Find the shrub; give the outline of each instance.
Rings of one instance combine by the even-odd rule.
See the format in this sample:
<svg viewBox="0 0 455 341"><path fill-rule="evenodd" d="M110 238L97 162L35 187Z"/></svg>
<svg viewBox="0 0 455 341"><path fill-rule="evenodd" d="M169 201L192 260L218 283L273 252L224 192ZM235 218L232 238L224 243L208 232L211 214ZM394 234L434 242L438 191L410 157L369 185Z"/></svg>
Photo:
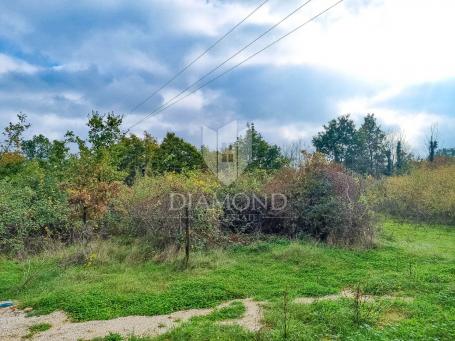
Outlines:
<svg viewBox="0 0 455 341"><path fill-rule="evenodd" d="M441 162L437 163L424 163L411 171L409 175L403 176L399 176L387 178L375 185L369 193L369 198L374 204L377 210L396 217L405 218L420 221L424 221L438 223L455 224L455 165L450 163Z"/></svg>
<svg viewBox="0 0 455 341"><path fill-rule="evenodd" d="M357 178L348 173L342 166L329 162L320 154L308 155L305 165L298 169L284 168L273 174L246 174L226 192L236 200L224 201L224 210L222 226L232 232L279 234L291 237L296 237L300 235L308 235L318 240L329 243L349 246L358 245L371 245L373 238L373 219L371 211L366 204L363 195L365 187L361 178Z"/></svg>
<svg viewBox="0 0 455 341"><path fill-rule="evenodd" d="M329 162L319 154L308 155L304 165L298 169L283 169L267 186L266 193L284 193L288 199L284 209L276 211L270 210L263 224L264 228L275 230L280 229L282 233L292 236L304 234L326 243L347 246L368 246L372 244L374 235L373 222L373 217L363 197L364 189L363 181L351 175L340 165Z"/></svg>
<svg viewBox="0 0 455 341"><path fill-rule="evenodd" d="M60 190L56 179L50 174L46 174L35 162L31 162L26 165L21 173L11 178L0 180L0 252L19 252L30 251L41 247L45 238L64 238L68 230L68 222L69 212L66 195Z"/></svg>
<svg viewBox="0 0 455 341"><path fill-rule="evenodd" d="M191 241L192 247L201 248L216 243L219 237L219 217L222 209L216 204L215 193L220 184L209 174L193 172L184 174L168 173L164 175L139 179L132 187L124 190L117 201L115 214L119 217L120 224L116 232L121 233L126 233L132 236L144 238L154 247L160 250L172 248L178 251L184 242L184 227L186 216L186 205L188 209L191 233Z"/></svg>
<svg viewBox="0 0 455 341"><path fill-rule="evenodd" d="M233 233L248 233L263 232L262 226L264 214L266 216L266 209L262 204L265 199L263 193L264 186L271 178L271 174L261 169L257 169L243 174L233 183L228 186L221 187L218 193L218 200L223 204L223 213L221 219L221 225L224 230Z"/></svg>

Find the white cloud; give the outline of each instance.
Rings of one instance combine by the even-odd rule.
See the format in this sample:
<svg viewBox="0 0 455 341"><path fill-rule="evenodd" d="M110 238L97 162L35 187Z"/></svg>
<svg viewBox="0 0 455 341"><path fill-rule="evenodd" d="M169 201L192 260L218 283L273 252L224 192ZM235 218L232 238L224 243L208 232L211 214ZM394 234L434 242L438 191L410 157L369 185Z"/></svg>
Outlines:
<svg viewBox="0 0 455 341"><path fill-rule="evenodd" d="M302 142L306 145L311 145L312 137L322 128L318 125L305 123L306 122L296 122L287 124L275 119L270 119L268 120L258 120L254 122L257 129L266 139L272 143L285 146L297 142Z"/></svg>
<svg viewBox="0 0 455 341"><path fill-rule="evenodd" d="M11 72L29 73L33 73L39 70L39 68L35 66L23 61L4 54L0 53L0 74Z"/></svg>
<svg viewBox="0 0 455 341"><path fill-rule="evenodd" d="M208 2L197 0L175 0L167 2L167 6L174 7L174 21L173 30L185 35L201 35L214 37L221 36L255 9L258 4L254 2L247 4L239 2L220 2L218 1ZM269 23L275 19L270 5L266 4L248 19L248 24L261 25Z"/></svg>
<svg viewBox="0 0 455 341"><path fill-rule="evenodd" d="M317 22L312 23L280 43L252 63L287 64L311 64L320 65L366 80L398 85L407 85L427 81L435 81L455 76L455 47L452 43L452 34L455 30L455 2L451 0L386 0L382 1L374 1L353 11L350 5L353 1L347 1L322 17ZM322 0L313 3L285 25L283 31L290 30L336 1Z"/></svg>
<svg viewBox="0 0 455 341"><path fill-rule="evenodd" d="M55 25L47 8L53 2L31 5L25 2L15 7L14 3L2 5L0 19L6 28L0 35L23 53L37 56L37 60L57 66L34 66L15 57L0 53L0 72L5 84L15 85L0 91L2 106L11 112L30 111L44 132L61 132L71 127L72 119L81 130L81 117L93 108L102 111L125 111L149 95L172 75L245 16L257 5L259 1L183 0L155 1L137 1L132 5L120 0L103 0L101 4L83 0L68 12L65 5L58 5L59 19L74 15L74 20L59 26ZM381 89L370 97L350 98L360 91L347 89L338 97L347 96L346 100L338 103L339 113L361 113L374 112L385 126L405 129L408 140L421 150L422 139L429 126L436 122L448 128L453 119L423 108L413 112L383 107L387 100L395 98L411 85L455 77L455 48L450 35L455 31L455 2L451 0L346 0L340 6L250 61L248 65L258 66L255 72L267 72L269 68L279 65L316 67L329 72L333 70ZM217 126L229 119L252 117L250 112L235 112L236 108L248 108L258 127L268 139L276 143L300 140L310 141L326 119L327 111L323 104L334 100L318 93L318 87L331 87L330 80L308 80L313 86L314 99L300 98L295 85L282 82L277 95L277 80L272 75L265 80L276 86L260 86L271 94L252 96L250 90L227 97L227 92L210 91L208 87L193 94L161 115L147 120L137 127L137 132L149 129L155 131L180 130L197 137L201 125ZM194 81L304 2L271 1L206 57L194 66L162 94L165 100L174 96L182 88ZM313 15L333 4L337 0L315 0L279 28L233 61L237 62L307 20ZM287 101L293 96L298 98L291 103L306 102L315 116L320 115L320 122L312 119L312 125L305 124L305 117L285 120L278 116L282 112L281 101ZM159 101L158 96L124 119L126 127L138 120ZM265 111L263 106L271 106L277 117L256 120ZM13 71L30 75L28 84L25 77L14 78ZM251 73L238 71L236 82L242 77L251 77ZM277 69L292 73L293 67ZM301 91L309 91L304 84ZM95 14L86 18L88 12Z"/></svg>

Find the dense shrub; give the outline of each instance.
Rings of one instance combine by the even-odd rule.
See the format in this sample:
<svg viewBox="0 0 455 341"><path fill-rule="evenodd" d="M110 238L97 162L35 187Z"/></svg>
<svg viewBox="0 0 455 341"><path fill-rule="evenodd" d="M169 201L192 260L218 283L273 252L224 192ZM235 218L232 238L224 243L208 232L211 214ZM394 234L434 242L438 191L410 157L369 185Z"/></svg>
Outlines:
<svg viewBox="0 0 455 341"><path fill-rule="evenodd" d="M201 248L217 242L219 235L219 217L222 209L216 203L215 196L219 183L210 174L200 173L181 174L169 173L162 176L146 177L138 180L131 188L125 189L118 199L115 212L119 219L119 223L115 232L120 233L126 233L131 236L143 238L154 247L161 250L168 248L180 249L184 242L184 225L186 221L187 207L190 226L192 247Z"/></svg>
<svg viewBox="0 0 455 341"><path fill-rule="evenodd" d="M260 204L264 202L263 188L271 178L271 174L263 170L257 169L256 170L247 172L243 174L233 183L220 189L218 193L218 199L223 207L223 213L221 219L221 225L223 230L233 233L248 233L263 232L262 225L264 217L267 213L267 208Z"/></svg>
<svg viewBox="0 0 455 341"><path fill-rule="evenodd" d="M308 235L318 240L332 244L351 246L356 245L369 246L372 242L374 233L372 214L363 197L365 187L361 178L357 178L348 173L342 166L328 161L320 154L308 155L305 165L298 169L285 168L271 176L257 176L250 174L242 178L251 181L246 184L242 180L233 186L228 193L234 195L235 203L230 202L228 208L225 200L222 226L233 232L258 232L270 234L278 234L294 237L301 235Z"/></svg>
<svg viewBox="0 0 455 341"><path fill-rule="evenodd" d="M274 180L267 187L265 193L286 193L287 203L284 209L276 211L270 210L267 218L263 225L265 229L274 230L280 229L284 233L293 236L304 234L330 244L349 246L368 246L372 244L374 234L372 214L363 197L364 189L363 181L351 175L340 165L329 162L319 154L309 155L304 165L299 169L286 169L276 175Z"/></svg>
<svg viewBox="0 0 455 341"><path fill-rule="evenodd" d="M369 199L375 206L377 210L398 217L422 221L455 224L455 165L448 162L443 162L440 160L434 164L426 163L412 170L409 175L386 178L373 187L369 194Z"/></svg>
<svg viewBox="0 0 455 341"><path fill-rule="evenodd" d="M46 174L34 161L24 166L21 174L0 180L0 252L12 252L19 253L40 248L44 239L49 238L63 238L67 236L69 211L66 194L60 190L57 180L50 174Z"/></svg>

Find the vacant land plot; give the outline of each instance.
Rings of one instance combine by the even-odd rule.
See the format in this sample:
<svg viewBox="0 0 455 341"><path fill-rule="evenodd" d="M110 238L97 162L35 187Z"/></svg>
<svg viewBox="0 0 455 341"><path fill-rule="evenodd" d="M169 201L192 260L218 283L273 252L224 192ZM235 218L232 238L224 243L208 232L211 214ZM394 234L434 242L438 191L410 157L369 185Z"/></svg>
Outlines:
<svg viewBox="0 0 455 341"><path fill-rule="evenodd" d="M238 339L287 339L291 340L314 339L434 339L449 340L455 338L455 229L447 227L405 224L388 221L383 224L376 248L362 251L349 250L302 241L292 242L277 240L195 255L188 270L180 270L178 262L135 262L130 259L125 245L110 244L94 252L89 263L77 265L66 262L61 252L24 261L0 260L0 299L13 299L19 301L21 307L33 307L32 315L41 315L63 310L72 322L115 319L120 317L165 315L192 309L206 309L193 318L173 321L172 328L156 334L158 338L165 340ZM48 330L32 330L30 337L39 338L41 333L50 333L56 328L51 322ZM260 329L247 327L252 323L251 314L259 316ZM232 300L249 298L233 305L218 306ZM118 339L118 335L112 334L107 339Z"/></svg>

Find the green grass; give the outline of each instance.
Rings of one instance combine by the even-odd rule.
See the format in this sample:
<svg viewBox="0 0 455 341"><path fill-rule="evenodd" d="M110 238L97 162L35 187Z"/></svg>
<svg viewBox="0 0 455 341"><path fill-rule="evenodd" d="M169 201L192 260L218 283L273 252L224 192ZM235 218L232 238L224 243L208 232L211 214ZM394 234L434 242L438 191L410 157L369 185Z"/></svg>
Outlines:
<svg viewBox="0 0 455 341"><path fill-rule="evenodd" d="M238 301L234 301L229 305L225 307L218 309L217 309L206 317L203 318L212 321L216 321L232 319L240 318L244 314L246 310L244 305L243 303Z"/></svg>
<svg viewBox="0 0 455 341"><path fill-rule="evenodd" d="M222 302L234 299L250 297L270 303L265 312L266 329L258 336L231 326L221 326L209 317L194 319L160 338L164 340L256 339L282 339L284 329L283 294L286 287L290 299L300 296L317 296L336 293L345 288L361 287L365 293L377 295L396 295L414 297L413 303L383 300L362 306L361 321L355 321L353 305L350 300L316 303L309 306L289 304L288 335L289 340L334 339L372 340L395 339L449 340L455 338L455 228L399 223L387 220L383 225L376 248L368 250L349 250L307 242L293 242L278 240L203 254L194 254L189 270L181 271L175 263L137 262L128 257L128 246L106 243L94 249L90 264L70 265L64 261L69 255L56 252L52 255L36 257L26 262L0 259L0 299L16 299L24 306L32 306L36 314L49 313L56 310L64 310L75 320L109 319L121 316L164 314L184 309L213 307ZM213 314L235 316L241 310L240 306L238 311L218 312Z"/></svg>
<svg viewBox="0 0 455 341"><path fill-rule="evenodd" d="M47 323L40 323L38 324L37 324L30 326L28 330L28 334L24 337L27 339L31 338L37 334L48 330L52 327L51 324Z"/></svg>

